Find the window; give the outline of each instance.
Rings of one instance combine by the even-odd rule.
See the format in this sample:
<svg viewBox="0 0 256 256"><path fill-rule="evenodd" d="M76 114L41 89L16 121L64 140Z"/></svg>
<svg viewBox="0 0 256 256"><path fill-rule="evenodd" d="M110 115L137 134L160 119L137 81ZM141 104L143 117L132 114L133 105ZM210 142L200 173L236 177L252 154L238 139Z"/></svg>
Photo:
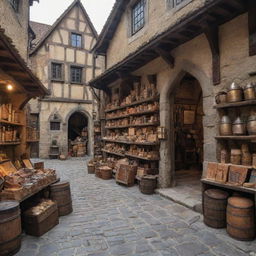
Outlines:
<svg viewBox="0 0 256 256"><path fill-rule="evenodd" d="M51 121L50 124L50 130L60 130L60 122Z"/></svg>
<svg viewBox="0 0 256 256"><path fill-rule="evenodd" d="M143 27L145 23L145 0L140 0L133 6L132 11L132 34L134 34L142 28L144 28Z"/></svg>
<svg viewBox="0 0 256 256"><path fill-rule="evenodd" d="M58 63L52 63L51 69L52 77L53 80L62 80L63 76L62 75L62 64Z"/></svg>
<svg viewBox="0 0 256 256"><path fill-rule="evenodd" d="M71 69L71 83L78 83L78 84L82 83L82 68L80 67L76 67L72 66Z"/></svg>
<svg viewBox="0 0 256 256"><path fill-rule="evenodd" d="M168 3L171 8L175 8L179 9L183 7L187 4L193 0L167 0Z"/></svg>
<svg viewBox="0 0 256 256"><path fill-rule="evenodd" d="M9 0L9 1L15 12L18 12L19 8L19 0Z"/></svg>
<svg viewBox="0 0 256 256"><path fill-rule="evenodd" d="M82 47L82 38L81 34L73 33L71 33L71 45L74 47Z"/></svg>

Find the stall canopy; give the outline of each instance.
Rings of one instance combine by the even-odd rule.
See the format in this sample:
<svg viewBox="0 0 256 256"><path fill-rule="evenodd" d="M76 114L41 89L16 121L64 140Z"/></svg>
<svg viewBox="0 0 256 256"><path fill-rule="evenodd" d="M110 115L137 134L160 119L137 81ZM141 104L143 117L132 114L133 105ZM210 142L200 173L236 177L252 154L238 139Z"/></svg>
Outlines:
<svg viewBox="0 0 256 256"><path fill-rule="evenodd" d="M19 54L12 42L12 40L5 35L5 30L0 27L0 69L6 74L16 81L21 90L27 95L28 100L34 97L44 96L49 94L49 92L40 81L32 72L29 68L26 63Z"/></svg>

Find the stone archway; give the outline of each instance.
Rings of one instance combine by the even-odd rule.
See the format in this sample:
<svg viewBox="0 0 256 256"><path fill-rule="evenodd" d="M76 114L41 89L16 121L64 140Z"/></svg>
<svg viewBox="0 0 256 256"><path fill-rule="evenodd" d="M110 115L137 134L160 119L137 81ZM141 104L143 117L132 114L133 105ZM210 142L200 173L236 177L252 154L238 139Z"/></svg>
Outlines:
<svg viewBox="0 0 256 256"><path fill-rule="evenodd" d="M216 161L216 144L213 136L216 134L216 126L215 122L216 118L216 114L212 108L214 101L213 85L210 77L207 76L201 69L201 68L185 60L180 62L172 73L170 80L162 88L160 92L160 125L166 128L167 132L167 140L161 141L160 150L159 177L159 184L160 188L167 188L175 185L175 179L174 150L174 134L171 130L171 123L173 123L173 116L169 113L173 113L174 99L174 92L176 88L187 73L191 75L197 79L201 86L203 98L203 104L205 115L203 118L204 130L205 137L204 140L204 166L209 161ZM211 117L215 114L215 118Z"/></svg>
<svg viewBox="0 0 256 256"><path fill-rule="evenodd" d="M66 117L65 122L66 126L65 124L66 143L68 149L68 127L69 121L72 115L73 115L76 113L78 113L82 115L87 119L88 135L88 144L87 148L88 152L87 154L90 156L94 155L93 154L93 121L91 116L87 111L82 108L76 108L72 110L71 110Z"/></svg>

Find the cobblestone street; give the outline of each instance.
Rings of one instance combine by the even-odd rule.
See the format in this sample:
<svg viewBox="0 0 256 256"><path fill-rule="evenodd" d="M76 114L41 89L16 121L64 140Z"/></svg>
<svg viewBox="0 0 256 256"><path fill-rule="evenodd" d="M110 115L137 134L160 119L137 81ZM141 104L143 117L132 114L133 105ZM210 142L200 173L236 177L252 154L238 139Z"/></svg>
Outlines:
<svg viewBox="0 0 256 256"><path fill-rule="evenodd" d="M68 161L50 160L45 161L46 167L55 168L62 180L66 179L70 180L73 200L73 212L70 216L61 217L59 225L43 236L39 238L23 235L23 241L21 251L16 255L23 256L70 256L74 255L89 256L116 256L120 255L135 256L191 256L198 255L202 256L219 255L231 256L256 255L256 242L241 242L230 239L224 230L216 230L208 228L203 224L201 216L193 211L157 195L147 196L140 193L137 186L130 188L117 185L114 180L106 181L97 178L93 175L87 175L85 159L73 159Z"/></svg>

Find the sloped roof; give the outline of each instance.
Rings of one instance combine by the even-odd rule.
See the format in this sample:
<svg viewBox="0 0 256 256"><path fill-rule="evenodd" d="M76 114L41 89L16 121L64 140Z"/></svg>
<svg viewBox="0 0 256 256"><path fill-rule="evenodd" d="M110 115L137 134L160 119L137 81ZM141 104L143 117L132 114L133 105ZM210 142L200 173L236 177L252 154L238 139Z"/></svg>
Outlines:
<svg viewBox="0 0 256 256"><path fill-rule="evenodd" d="M31 21L30 22L30 26L34 33L35 33L36 37L33 41L32 43L34 47L33 48L38 44L50 29L53 26L37 22Z"/></svg>
<svg viewBox="0 0 256 256"><path fill-rule="evenodd" d="M43 96L50 93L36 76L35 76L22 58L17 50L13 44L12 40L5 35L5 30L0 27L0 49L1 53L0 68L6 73L15 79L23 88L31 98L35 96Z"/></svg>
<svg viewBox="0 0 256 256"><path fill-rule="evenodd" d="M123 13L124 12L126 7L129 2L128 0L116 0L116 1L105 24L92 51L95 51L95 53L100 55L104 55L107 49L109 44L113 37L117 27L119 23Z"/></svg>
<svg viewBox="0 0 256 256"><path fill-rule="evenodd" d="M73 2L64 12L55 22L51 27L39 41L36 46L30 53L30 55L33 55L42 45L53 32L57 27L63 20L73 8L77 5L80 7L84 15L85 16L89 26L95 38L98 38L98 36L97 32L94 27L85 9L80 0L74 0Z"/></svg>

